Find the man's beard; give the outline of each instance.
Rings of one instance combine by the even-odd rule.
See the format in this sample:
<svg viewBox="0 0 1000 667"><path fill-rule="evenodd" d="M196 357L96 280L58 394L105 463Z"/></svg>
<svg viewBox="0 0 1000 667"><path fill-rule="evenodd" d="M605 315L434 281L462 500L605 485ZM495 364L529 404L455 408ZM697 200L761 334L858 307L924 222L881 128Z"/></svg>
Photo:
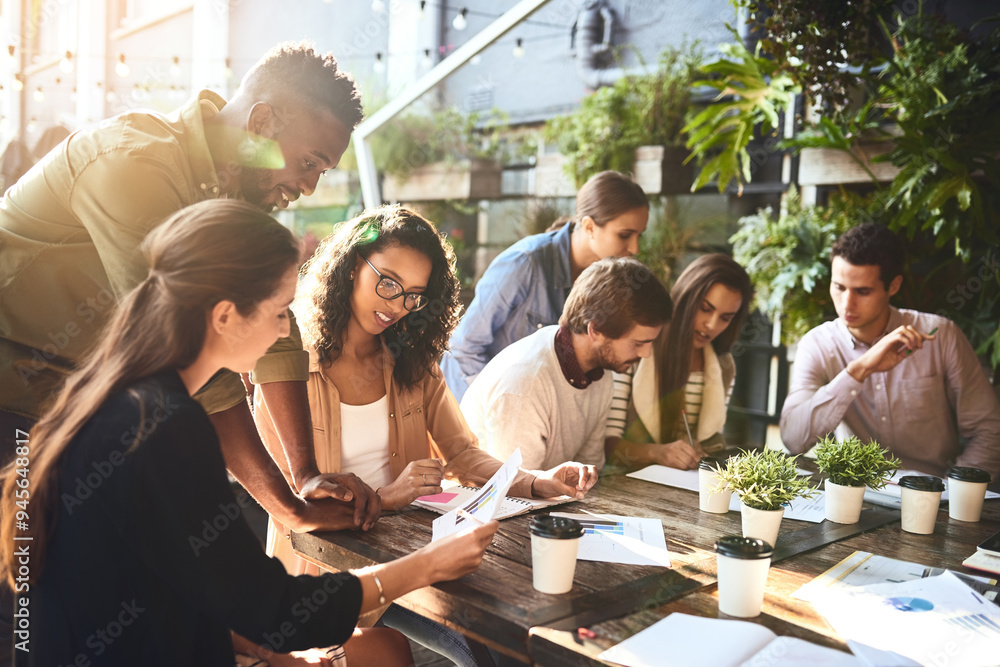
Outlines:
<svg viewBox="0 0 1000 667"><path fill-rule="evenodd" d="M248 167L244 167L240 176L240 190L243 200L268 212L272 211L276 206L272 203L263 203L269 197L273 188L270 181L269 174L265 171Z"/></svg>
<svg viewBox="0 0 1000 667"><path fill-rule="evenodd" d="M636 363L640 360L638 357L625 361L619 361L615 357L611 342L606 342L599 347L597 353L597 367L600 368L620 373L625 373Z"/></svg>

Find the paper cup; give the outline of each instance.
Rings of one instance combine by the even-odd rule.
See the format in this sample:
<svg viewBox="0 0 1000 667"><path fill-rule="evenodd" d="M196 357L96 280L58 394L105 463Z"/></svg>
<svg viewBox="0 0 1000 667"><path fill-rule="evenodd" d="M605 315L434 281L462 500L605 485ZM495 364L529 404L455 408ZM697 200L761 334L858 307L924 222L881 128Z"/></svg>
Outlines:
<svg viewBox="0 0 1000 667"><path fill-rule="evenodd" d="M940 499L945 487L943 482L936 477L924 476L904 476L898 481L901 489L901 524L904 531L917 534L932 534L940 504Z"/></svg>
<svg viewBox="0 0 1000 667"><path fill-rule="evenodd" d="M953 467L948 472L947 477L949 509L949 516L954 520L969 522L979 522L987 488L991 480L990 474L981 469L969 467Z"/></svg>
<svg viewBox="0 0 1000 667"><path fill-rule="evenodd" d="M760 614L773 549L771 545L760 539L730 535L719 539L716 543L719 608L719 612L732 616L744 618L752 618Z"/></svg>
<svg viewBox="0 0 1000 667"><path fill-rule="evenodd" d="M716 471L725 464L725 460L711 457L700 458L699 467L699 510L711 513L724 514L728 512L732 491L728 489L717 492L713 491L718 485L720 481Z"/></svg>
<svg viewBox="0 0 1000 667"><path fill-rule="evenodd" d="M554 517L550 515L540 515L532 517L529 527L531 539L533 583L535 589L543 593L558 594L567 593L572 589L579 541L583 534L582 525L576 520L564 517Z"/></svg>

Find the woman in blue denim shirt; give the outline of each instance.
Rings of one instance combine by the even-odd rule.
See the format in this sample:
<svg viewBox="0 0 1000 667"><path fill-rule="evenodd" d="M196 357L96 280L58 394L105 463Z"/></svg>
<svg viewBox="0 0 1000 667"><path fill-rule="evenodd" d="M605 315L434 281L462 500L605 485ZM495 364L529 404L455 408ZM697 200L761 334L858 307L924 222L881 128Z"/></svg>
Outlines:
<svg viewBox="0 0 1000 667"><path fill-rule="evenodd" d="M631 256L637 253L639 235L646 229L649 206L644 190L629 177L614 171L603 171L591 177L578 192L575 216L566 225L522 239L501 253L490 265L477 285L475 298L450 339L450 350L442 358L442 368L448 386L459 401L484 366L505 347L545 326L557 323L570 289L581 272L597 260L611 256Z"/></svg>

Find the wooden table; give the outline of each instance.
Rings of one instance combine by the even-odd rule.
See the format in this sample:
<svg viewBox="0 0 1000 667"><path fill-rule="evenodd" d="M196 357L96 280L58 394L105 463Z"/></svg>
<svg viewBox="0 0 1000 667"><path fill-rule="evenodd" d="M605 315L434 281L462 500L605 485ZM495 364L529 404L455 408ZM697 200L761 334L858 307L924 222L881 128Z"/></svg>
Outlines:
<svg viewBox="0 0 1000 667"><path fill-rule="evenodd" d="M736 512L720 515L699 512L697 493L619 476L604 477L585 500L558 507L556 511L597 513L656 518L662 520L673 567L634 566L578 561L572 592L564 595L547 595L533 590L527 515L504 520L479 570L455 582L445 582L410 593L396 602L414 611L458 630L512 658L525 662L545 660L555 664L576 664L648 625L643 614L655 614L679 598L696 603L715 582L714 542L725 534L741 534L740 514ZM384 516L369 533L348 531L292 535L292 546L302 555L328 569L341 570L389 561L413 551L430 541L432 520L439 516L426 510L415 509ZM898 518L894 510L866 510L859 525L813 524L785 519L774 559L775 563ZM601 641L564 648L559 629L590 625L602 630ZM622 617L636 622L606 633L601 622Z"/></svg>
<svg viewBox="0 0 1000 667"><path fill-rule="evenodd" d="M963 567L960 563L976 550L976 545L1000 529L1000 499L986 502L980 523L965 523L951 520L946 510L939 511L934 535L915 535L902 531L898 519L862 533L801 553L794 554L772 565L769 573L762 615L755 619L746 619L766 626L779 635L794 636L819 644L848 651L843 640L810 604L790 597L797 589L856 551L864 551L901 560L982 576L992 575ZM717 618L732 618L718 612L718 588L712 584L656 607L591 624L580 618L569 618L531 630L529 649L535 664L547 667L614 664L598 660L598 654L674 612ZM794 544L795 535L784 524L778 542L779 549ZM585 625L597 635L592 639L581 639L575 630ZM828 521L819 526L832 526Z"/></svg>

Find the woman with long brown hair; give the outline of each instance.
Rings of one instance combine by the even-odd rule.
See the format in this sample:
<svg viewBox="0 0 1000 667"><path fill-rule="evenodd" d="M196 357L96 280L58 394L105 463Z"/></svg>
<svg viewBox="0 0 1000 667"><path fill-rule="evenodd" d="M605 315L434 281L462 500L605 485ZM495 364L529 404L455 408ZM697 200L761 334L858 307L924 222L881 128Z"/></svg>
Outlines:
<svg viewBox="0 0 1000 667"><path fill-rule="evenodd" d="M386 206L363 213L326 238L303 271L302 285L293 307L311 363L307 384L317 464L321 473L351 472L376 489L383 509L401 510L419 496L440 493L442 479L448 477L470 485L483 485L503 464L480 448L437 367L460 310L453 252L429 220L402 206ZM556 497L565 494L581 498L597 479L593 467L570 462L545 471L520 471L509 492L516 496ZM392 605L382 620L463 666L476 662L462 636ZM272 517L268 532L268 553L279 558L291 574L318 573L318 568L297 556L290 546L290 529ZM288 462L282 463L280 436L264 393L258 390L255 418L264 442L291 483Z"/></svg>
<svg viewBox="0 0 1000 667"><path fill-rule="evenodd" d="M30 609L30 664L234 664L231 630L270 650L284 651L343 643L352 636L359 613L422 586L476 569L497 523L431 545L398 561L354 572L303 578L287 576L280 564L266 557L240 514L247 499L238 500L229 486L219 442L207 414L190 396L223 367L246 373L275 340L289 331L287 308L296 288L299 247L291 233L258 209L238 201L212 200L184 209L154 230L142 245L150 268L148 277L124 299L98 345L69 378L53 404L31 432L23 456L4 470L0 527L0 575L15 588L15 606ZM361 656L361 664L406 662L408 649ZM300 600L327 600L302 614Z"/></svg>
<svg viewBox="0 0 1000 667"><path fill-rule="evenodd" d="M647 227L649 211L648 199L641 187L628 176L614 171L604 171L592 176L578 191L574 216L565 225L554 225L545 232L522 239L508 248L493 260L478 283L475 296L450 341L450 350L444 355L441 365L447 383L457 400L461 401L470 384L489 361L508 345L533 333L540 328L557 323L573 283L587 267L602 258L633 256L638 252L639 237Z"/></svg>
<svg viewBox="0 0 1000 667"><path fill-rule="evenodd" d="M654 463L681 469L693 469L706 450L724 447L721 433L735 376L735 365L731 351L747 316L752 296L752 285L746 271L728 255L710 254L698 258L682 272L671 291L675 316L655 342L652 356L639 362L632 373L615 374L615 394L608 420L609 450L614 452L613 463L631 468Z"/></svg>

